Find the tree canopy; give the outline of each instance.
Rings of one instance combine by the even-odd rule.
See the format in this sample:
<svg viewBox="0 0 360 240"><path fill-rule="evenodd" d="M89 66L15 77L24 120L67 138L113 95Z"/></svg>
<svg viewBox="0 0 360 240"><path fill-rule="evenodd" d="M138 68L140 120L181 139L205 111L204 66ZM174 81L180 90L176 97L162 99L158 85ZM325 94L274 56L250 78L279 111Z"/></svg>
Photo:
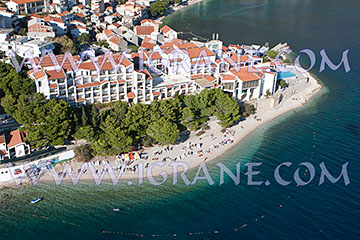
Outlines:
<svg viewBox="0 0 360 240"><path fill-rule="evenodd" d="M63 35L63 36L54 38L54 42L56 47L55 52L59 54L63 54L68 51L70 51L72 54L76 54L77 52L77 47L73 40L68 37L67 35Z"/></svg>
<svg viewBox="0 0 360 240"><path fill-rule="evenodd" d="M175 143L175 142L179 136L179 130L177 125L176 124L166 120L163 118L151 123L148 127L146 131L146 132L149 136L155 140L155 142L164 145L168 144Z"/></svg>
<svg viewBox="0 0 360 240"><path fill-rule="evenodd" d="M87 33L82 33L77 39L77 41L81 44L89 44L91 39L89 34Z"/></svg>
<svg viewBox="0 0 360 240"><path fill-rule="evenodd" d="M150 13L152 17L156 17L161 15L165 13L168 9L168 5L169 5L168 1L164 0L157 0L157 1L151 4L150 7Z"/></svg>

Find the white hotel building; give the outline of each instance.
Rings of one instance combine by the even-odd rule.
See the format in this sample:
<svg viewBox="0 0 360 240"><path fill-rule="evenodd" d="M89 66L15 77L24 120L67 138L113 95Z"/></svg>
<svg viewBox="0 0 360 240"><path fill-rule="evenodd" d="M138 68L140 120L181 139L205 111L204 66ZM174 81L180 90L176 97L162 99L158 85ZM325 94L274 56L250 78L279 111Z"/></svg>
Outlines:
<svg viewBox="0 0 360 240"><path fill-rule="evenodd" d="M105 103L119 100L131 103L149 103L154 100L170 98L177 94L189 94L212 88L221 88L239 100L248 100L254 98L259 98L267 92L274 93L276 84L276 71L268 64L263 64L262 59L257 57L243 56L239 72L229 58L234 55L227 49L228 60L221 60L218 55L205 46L199 47L192 43L173 43L156 46L150 51L145 51L139 53L126 55L130 58L123 58L117 73L108 60L99 73L92 61L88 60L81 63L79 68L76 72L67 59L59 72L48 55L44 58L38 71L28 71L29 76L34 79L37 91L44 94L48 98L54 98L63 99L73 106L80 106L84 104ZM248 66L252 61L255 66L259 66L269 72L248 73ZM135 69L135 65L138 65L139 57L144 59L144 70L140 71ZM114 54L114 59L118 64L121 54ZM161 73L152 70L156 67L162 69ZM57 56L60 65L64 56ZM97 61L101 64L104 56L100 56ZM80 57L74 57L77 61Z"/></svg>

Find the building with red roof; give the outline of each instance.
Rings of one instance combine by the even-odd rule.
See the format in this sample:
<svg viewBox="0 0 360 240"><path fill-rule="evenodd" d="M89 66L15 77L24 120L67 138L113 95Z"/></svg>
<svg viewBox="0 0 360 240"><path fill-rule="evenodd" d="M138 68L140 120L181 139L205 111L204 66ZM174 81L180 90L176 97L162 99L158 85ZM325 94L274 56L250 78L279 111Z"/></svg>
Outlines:
<svg viewBox="0 0 360 240"><path fill-rule="evenodd" d="M27 144L25 139L26 135L25 131L19 131L19 129L12 131L9 135L5 135L5 134L0 135L0 160L2 160L11 159L11 158L24 156L28 154L30 154L30 146Z"/></svg>

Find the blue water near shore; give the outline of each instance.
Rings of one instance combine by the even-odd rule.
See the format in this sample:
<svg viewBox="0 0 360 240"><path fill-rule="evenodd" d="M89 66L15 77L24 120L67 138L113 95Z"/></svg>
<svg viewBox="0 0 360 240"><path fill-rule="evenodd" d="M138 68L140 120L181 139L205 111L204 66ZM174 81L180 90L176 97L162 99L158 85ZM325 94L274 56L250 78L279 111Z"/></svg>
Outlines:
<svg viewBox="0 0 360 240"><path fill-rule="evenodd" d="M347 75L343 69L318 73L319 61L313 71L323 82L328 91L314 99L306 107L287 114L274 121L259 128L245 140L218 159L235 171L235 164L241 160L243 173L245 162L264 162L258 169L261 173L255 180L270 180L270 186L246 186L246 176L242 175L240 185L236 186L228 179L219 187L218 170L214 163L207 164L216 184L212 186L203 181L192 187L181 184L172 186L170 181L157 187L146 184L140 187L123 184L115 187L108 183L98 187L91 183L83 183L78 186L67 184L57 187L52 184L41 184L35 187L28 186L0 191L0 239L136 239L141 237L124 233L144 234L143 239L329 239L358 239L360 232L360 190L359 186L360 156L360 82L360 27L360 2L353 0L336 1L332 0L269 0L207 0L175 13L165 20L177 31L190 31L209 38L212 32L218 32L225 43L261 43L268 42L272 45L285 40L297 51L306 48L312 49L319 59L319 51L324 48L333 62L339 62L343 50L350 48L349 58L352 69ZM284 188L275 182L273 172L277 165L287 161L293 165L281 171L283 178L291 182L299 163L307 161L315 165L316 175L311 184L298 188L294 182ZM320 170L319 165L323 161L334 176L339 174L342 164L349 162L348 169L351 182L347 187L341 179L337 184L325 183L319 187ZM37 196L44 197L43 201L33 206L28 203ZM122 208L120 213L111 212L112 208ZM303 167L300 173L305 179L304 172ZM189 178L195 175L193 170ZM103 230L112 232L103 234Z"/></svg>

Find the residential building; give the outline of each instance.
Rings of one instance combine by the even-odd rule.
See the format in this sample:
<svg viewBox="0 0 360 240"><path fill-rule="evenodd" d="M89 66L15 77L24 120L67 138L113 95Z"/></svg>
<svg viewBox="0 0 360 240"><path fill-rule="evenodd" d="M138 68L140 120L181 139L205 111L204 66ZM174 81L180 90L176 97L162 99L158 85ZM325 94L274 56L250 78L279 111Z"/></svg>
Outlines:
<svg viewBox="0 0 360 240"><path fill-rule="evenodd" d="M104 11L104 0L91 0L91 10L98 13L103 13Z"/></svg>
<svg viewBox="0 0 360 240"><path fill-rule="evenodd" d="M164 26L160 29L160 33L162 33L164 35L165 39L165 41L171 41L175 39L177 39L178 35L176 31L169 27L169 26L166 25Z"/></svg>
<svg viewBox="0 0 360 240"><path fill-rule="evenodd" d="M74 106L80 106L84 104L103 103L119 100L131 103L149 103L154 100L170 98L178 94L185 94L198 93L205 89L220 88L239 100L247 100L259 98L267 92L274 93L276 86L277 72L270 63L262 63L261 58L249 55L237 57L228 48L226 54L217 55L218 48L223 49L222 43L217 42L199 43L187 42L177 39L159 46L151 44L152 40L148 37L138 53L127 54L125 58L119 53L114 54L113 57L116 63L112 64L107 55L98 56L96 65L91 59L79 64L79 69L75 69L67 59L59 72L49 56L45 57L38 72L28 71L29 76L34 79L37 90L49 98L55 98L64 99ZM113 30L106 30L98 35L98 39L107 39L113 50L118 51L122 48L121 43L122 38ZM60 55L57 59L61 64L64 56ZM207 46L212 46L214 52L210 50ZM78 61L80 57L74 57L74 61ZM103 63L102 69L98 67ZM216 48L214 44L219 44Z"/></svg>
<svg viewBox="0 0 360 240"><path fill-rule="evenodd" d="M30 154L30 146L26 143L25 138L26 134L23 130L22 132L17 129L17 130L10 132L10 134L6 136L5 134L0 135L0 160L4 160L11 159L15 157L19 157L24 156L28 154Z"/></svg>
<svg viewBox="0 0 360 240"><path fill-rule="evenodd" d="M24 56L27 51L31 52L32 56L37 57L41 56L42 52L45 50L52 50L56 49L52 41L44 41L32 39L28 39L27 37L21 37L19 38L11 38L5 41L0 41L0 49L3 51L7 51L8 49L12 49L16 54L20 56Z"/></svg>
<svg viewBox="0 0 360 240"><path fill-rule="evenodd" d="M43 12L47 11L47 1L45 0L11 0L7 3L7 7L12 11L17 13L18 14L22 14L24 13L29 14L34 13Z"/></svg>
<svg viewBox="0 0 360 240"><path fill-rule="evenodd" d="M33 18L29 21L28 22L28 31L27 36L30 38L38 39L44 41L45 41L46 38L53 38L55 37L55 33L53 28L50 23L46 22L42 19L37 18Z"/></svg>

